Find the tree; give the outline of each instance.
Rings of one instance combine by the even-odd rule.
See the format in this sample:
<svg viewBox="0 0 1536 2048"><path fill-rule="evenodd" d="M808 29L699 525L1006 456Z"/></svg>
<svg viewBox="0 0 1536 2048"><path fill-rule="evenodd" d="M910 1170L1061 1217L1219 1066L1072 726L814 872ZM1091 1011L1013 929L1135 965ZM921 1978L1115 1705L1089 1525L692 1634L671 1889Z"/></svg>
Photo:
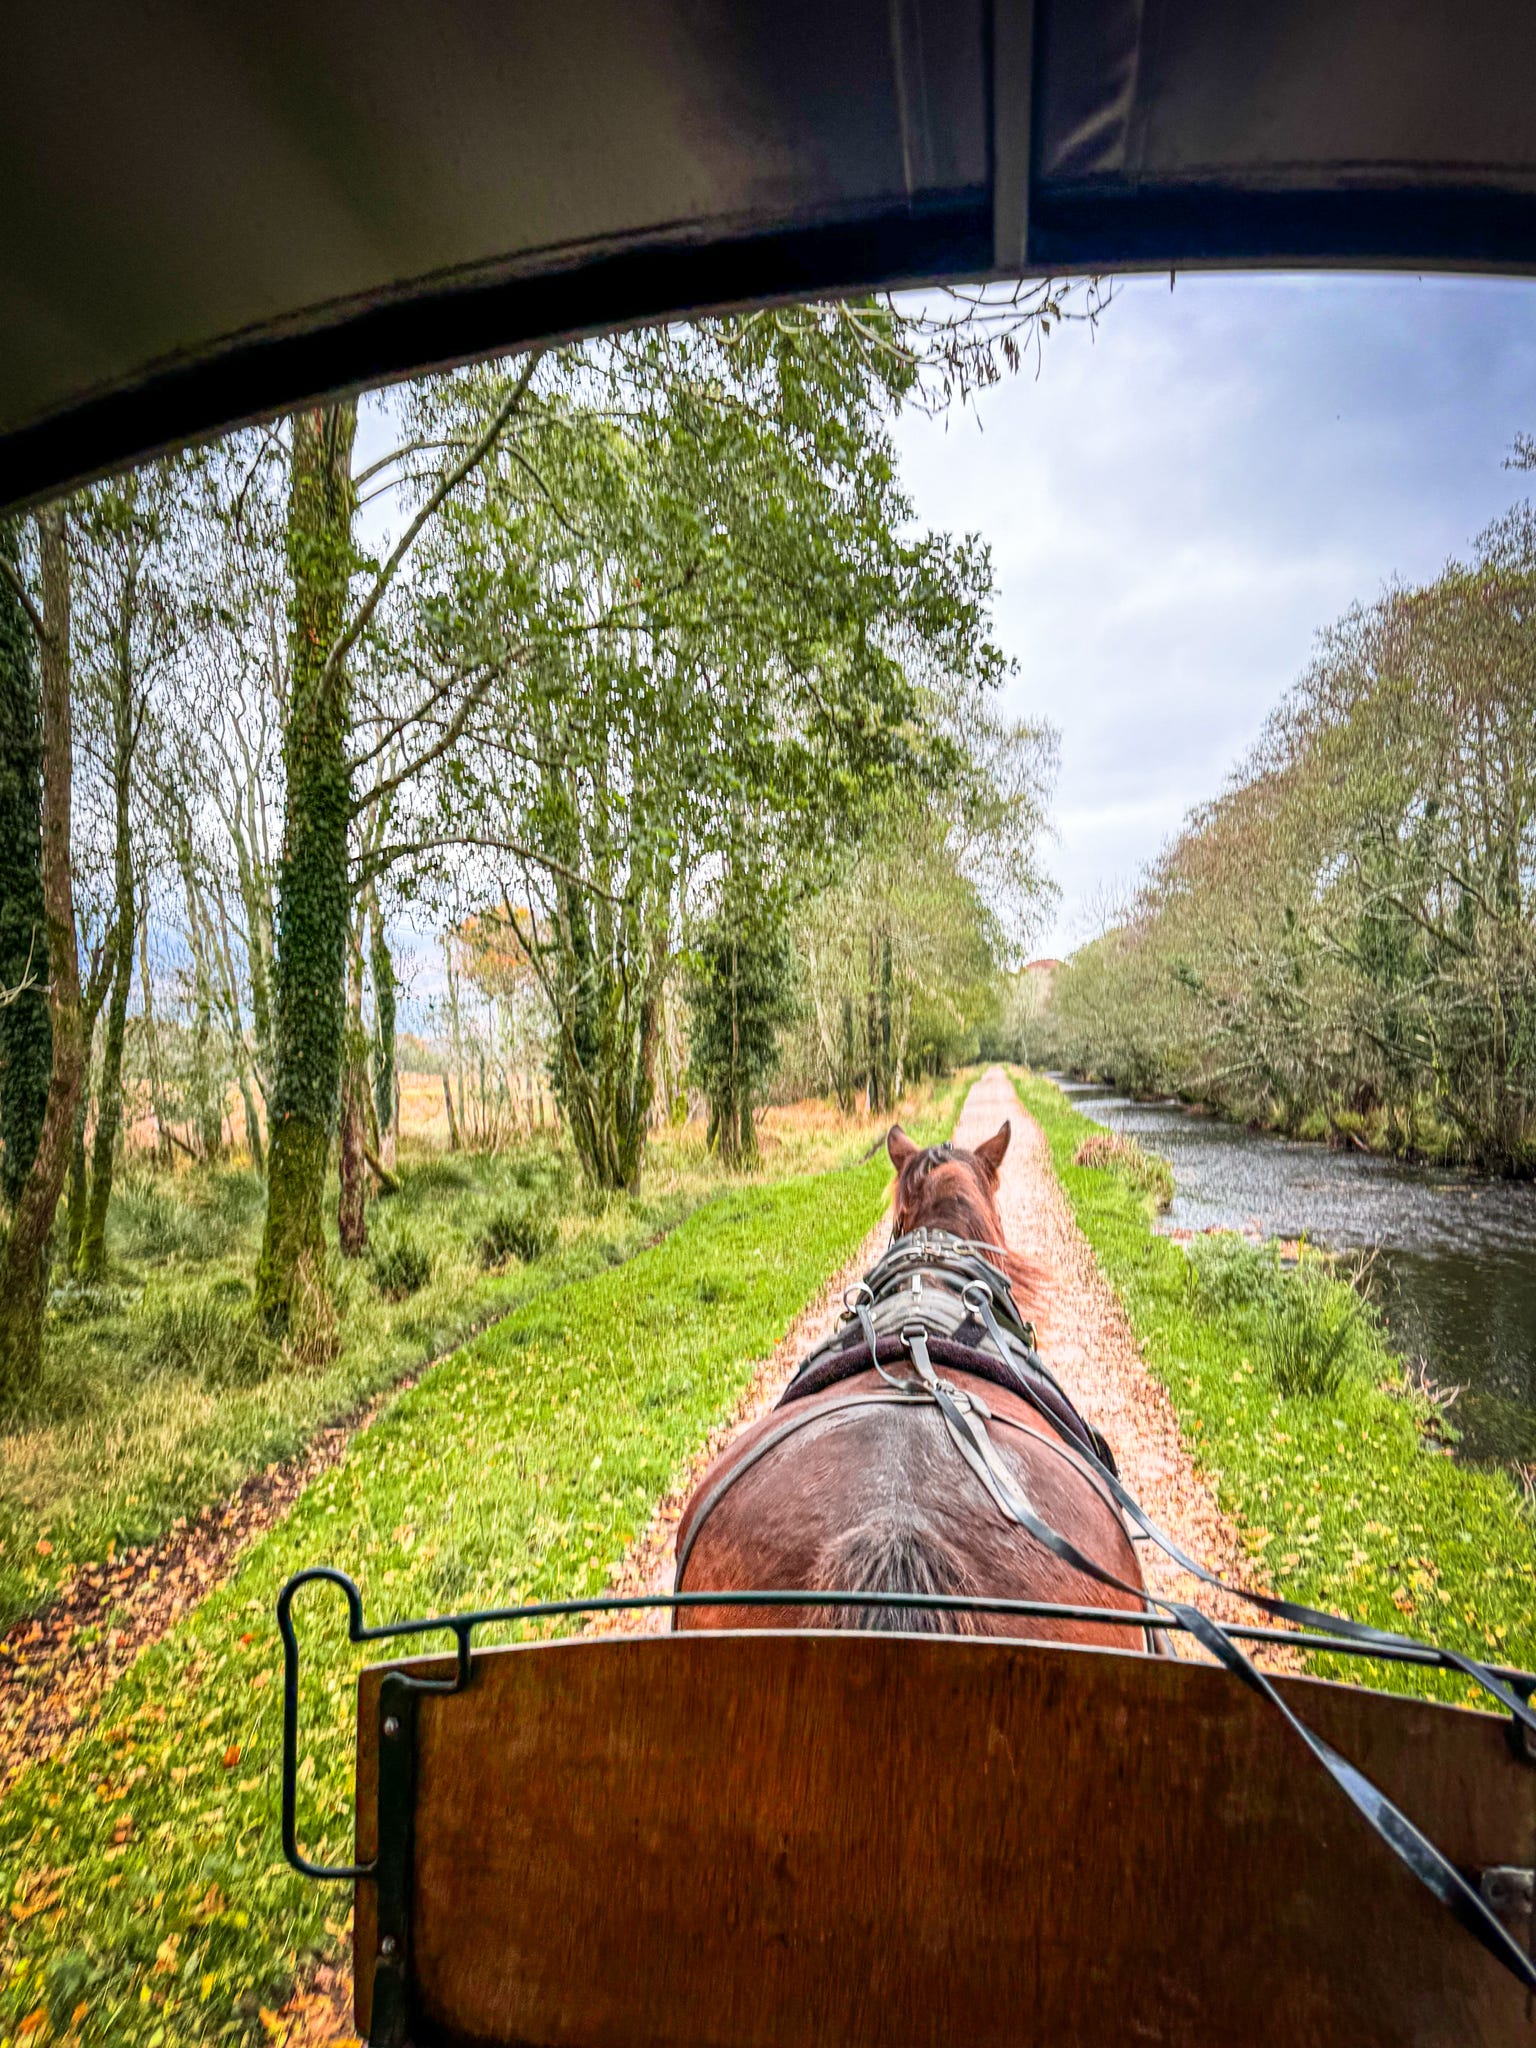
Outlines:
<svg viewBox="0 0 1536 2048"><path fill-rule="evenodd" d="M122 1120L124 1054L135 952L141 915L140 888L147 832L135 832L138 752L152 694L178 652L180 627L172 584L175 571L167 554L168 514L178 492L177 464L149 465L119 483L98 486L78 501L74 521L76 544L75 668L81 746L98 754L110 842L110 908L105 955L108 988L87 1197L77 1261L83 1278L99 1281L106 1265L106 1222Z"/></svg>
<svg viewBox="0 0 1536 2048"><path fill-rule="evenodd" d="M40 1372L51 1232L64 1180L86 1054L81 1031L77 945L70 857L72 792L70 570L65 509L53 504L37 516L42 606L34 611L18 578L6 577L31 614L40 649L42 768L41 874L48 947L51 1060L47 1104L33 1162L12 1209L0 1257L0 1400L10 1401L25 1393Z"/></svg>
<svg viewBox="0 0 1536 2048"><path fill-rule="evenodd" d="M896 486L887 416L914 376L909 360L871 347L839 311L789 322L723 323L628 338L553 361L520 431L440 522L389 663L434 691L473 674L482 693L436 764L434 800L407 811L417 857L454 849L453 881L531 908L526 945L555 1019L554 1078L562 1110L588 1177L600 1186L636 1188L655 1099L668 984L694 882L730 854L743 814L783 861L822 860L898 780L943 772L929 760L948 753L908 664L983 668L990 569L978 551L912 531L911 508ZM480 372L424 392L420 437L468 436L498 388Z"/></svg>
<svg viewBox="0 0 1536 2048"><path fill-rule="evenodd" d="M49 964L41 866L41 785L42 757L35 635L20 592L21 567L18 524L0 519L0 1145L0 1196L8 1207L17 1203L37 1153L46 1109L51 1052L48 1000Z"/></svg>
<svg viewBox="0 0 1536 2048"><path fill-rule="evenodd" d="M283 846L279 865L274 1000L275 1075L269 1115L268 1207L257 1277L257 1310L274 1334L288 1330L297 1289L323 1286L325 1247L322 1209L325 1169L338 1102L344 1051L344 983L351 902L347 835L352 811L348 651L344 642L349 586L354 571L352 450L356 431L355 402L310 409L293 418L287 550L291 581L289 694L283 737L286 796Z"/></svg>
<svg viewBox="0 0 1536 2048"><path fill-rule="evenodd" d="M758 1156L754 1110L779 1062L779 1034L797 1015L796 967L783 910L758 863L737 860L724 876L717 908L695 936L688 985L691 1051L690 1074L708 1101L707 1143L727 1166L736 1166Z"/></svg>

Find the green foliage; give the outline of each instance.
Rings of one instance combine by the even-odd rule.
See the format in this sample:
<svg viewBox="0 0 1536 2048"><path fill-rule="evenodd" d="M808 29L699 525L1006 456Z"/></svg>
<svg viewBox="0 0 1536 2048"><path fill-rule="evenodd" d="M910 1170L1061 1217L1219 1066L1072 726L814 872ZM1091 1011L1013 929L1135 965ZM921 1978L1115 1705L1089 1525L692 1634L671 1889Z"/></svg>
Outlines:
<svg viewBox="0 0 1536 2048"><path fill-rule="evenodd" d="M293 1876L275 1853L273 1827L281 1712L272 1606L282 1581L301 1565L330 1561L357 1576L371 1616L601 1591L617 1558L803 1302L844 1262L882 1213L889 1173L883 1154L846 1170L762 1187L736 1187L619 1271L543 1294L407 1392L246 1556L238 1571L111 1688L79 1740L24 1775L0 1810L0 1910L48 1870L69 1869L56 1914L4 1918L0 2035L63 1985L56 1964L68 1957L68 1995L85 1986L80 2048L143 2048L252 2038L260 2006L281 2007L299 1959L336 1952L335 1899ZM359 1657L346 1647L333 1606L311 1594L299 1617L305 1643L300 1836L311 1853L339 1857L350 1840L353 1742L348 1708ZM175 1973L155 1967L165 1942L174 1941ZM126 1842L112 1846L122 1820L132 1819Z"/></svg>
<svg viewBox="0 0 1536 2048"><path fill-rule="evenodd" d="M757 1151L753 1112L779 1062L779 1031L793 1021L798 1009L793 950L778 906L757 873L731 877L718 910L695 937L688 989L692 1078L709 1103L709 1142L729 1165Z"/></svg>
<svg viewBox="0 0 1536 2048"><path fill-rule="evenodd" d="M370 1269L374 1284L385 1299L395 1301L406 1299L426 1286L432 1277L433 1262L431 1253L417 1238L398 1226L388 1234L376 1234L371 1248Z"/></svg>
<svg viewBox="0 0 1536 2048"><path fill-rule="evenodd" d="M1316 655L1222 795L1191 814L1181 835L1150 869L1118 925L1071 959L1028 1037L1030 1056L1110 1079L1134 1093L1178 1092L1239 1117L1389 1152L1460 1158L1503 1173L1536 1171L1536 760L1536 509L1524 505L1482 535L1471 564L1453 563L1436 582L1354 610L1321 637Z"/></svg>
<svg viewBox="0 0 1536 2048"><path fill-rule="evenodd" d="M598 1188L636 1186L653 1108L677 931L698 885L754 847L768 891L819 888L891 795L950 791L967 773L962 711L995 690L1005 667L988 637L992 566L980 546L918 531L897 482L889 419L914 379L910 355L871 343L838 309L645 333L545 359L514 445L501 445L425 537L417 583L391 616L382 664L404 673L491 674L465 742L435 765L419 806L422 833L519 850L509 927L550 1009L552 1078L585 1173ZM423 386L413 402L412 425L432 441L477 433L509 385L504 368ZM499 864L487 857L485 899L508 893Z"/></svg>
<svg viewBox="0 0 1536 2048"><path fill-rule="evenodd" d="M46 1106L53 1037L47 1005L48 951L41 877L41 725L35 635L4 569L20 574L17 521L0 517L0 998L0 1185L0 1201L15 1203L36 1153Z"/></svg>
<svg viewBox="0 0 1536 2048"><path fill-rule="evenodd" d="M1189 1248L1189 1270L1192 1289L1202 1307L1244 1331L1276 1390L1286 1398L1323 1399L1337 1394L1348 1373L1368 1371L1381 1355L1373 1310L1350 1283L1335 1276L1324 1259L1309 1251L1290 1268L1281 1264L1277 1245L1254 1245L1230 1232L1200 1236Z"/></svg>
<svg viewBox="0 0 1536 2048"><path fill-rule="evenodd" d="M558 1242L558 1227L553 1216L543 1207L527 1199L498 1208L486 1220L477 1238L477 1251L481 1264L488 1268L502 1267L514 1260L527 1265L548 1256Z"/></svg>
<svg viewBox="0 0 1536 2048"><path fill-rule="evenodd" d="M1272 1584L1294 1598L1530 1668L1536 1661L1536 1538L1508 1475L1461 1466L1439 1452L1433 1412L1408 1387L1376 1324L1361 1313L1352 1322L1345 1371L1325 1370L1326 1386L1286 1393L1276 1383L1269 1361L1306 1355L1293 1332L1320 1329L1324 1359L1343 1317L1322 1290L1342 1287L1322 1270L1300 1284L1319 1289L1277 1339L1274 1304L1295 1281L1269 1255L1225 1246L1199 1252L1196 1278L1182 1249L1152 1230L1143 1200L1116 1177L1073 1165L1076 1150L1097 1128L1046 1081L1031 1076L1016 1083L1023 1104L1041 1123L1074 1215L1122 1301L1149 1367L1169 1391L1185 1438ZM1326 1674L1471 1703L1474 1695L1464 1683L1396 1666L1318 1659Z"/></svg>
<svg viewBox="0 0 1536 2048"><path fill-rule="evenodd" d="M1113 1171L1150 1200L1157 1211L1165 1211L1171 1207L1175 1191L1174 1175L1170 1164L1158 1155L1149 1153L1134 1140L1116 1133L1094 1134L1083 1142L1074 1158L1075 1165Z"/></svg>

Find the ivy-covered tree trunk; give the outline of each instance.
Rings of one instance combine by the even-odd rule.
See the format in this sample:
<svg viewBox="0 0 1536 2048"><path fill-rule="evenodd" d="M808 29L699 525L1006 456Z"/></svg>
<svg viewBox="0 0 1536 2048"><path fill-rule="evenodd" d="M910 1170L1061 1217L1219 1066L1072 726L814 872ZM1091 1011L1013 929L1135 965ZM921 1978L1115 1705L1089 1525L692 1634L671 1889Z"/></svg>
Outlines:
<svg viewBox="0 0 1536 2048"><path fill-rule="evenodd" d="M114 931L111 947L111 992L108 1000L96 1121L91 1150L89 1193L79 1254L79 1271L85 1280L96 1282L104 1276L106 1265L106 1222L112 1186L115 1155L122 1122L122 1066L137 920L131 840L130 801L132 741L132 707L126 686L116 693L114 704Z"/></svg>
<svg viewBox="0 0 1536 2048"><path fill-rule="evenodd" d="M337 1110L344 1049L346 961L350 918L348 839L352 793L349 756L350 684L341 648L351 567L354 496L351 469L357 408L351 403L306 410L293 419L287 546L290 580L290 692L284 731L286 794L283 844L278 875L273 1027L275 1066L269 1109L268 1207L257 1281L257 1310L273 1334L287 1332L298 1290L312 1293L320 1284L325 1262L323 1199L328 1150Z"/></svg>
<svg viewBox="0 0 1536 2048"><path fill-rule="evenodd" d="M375 1019L372 1054L374 1104L380 1142L380 1157L387 1168L396 1164L398 1121L396 1065L396 982L383 920L376 899L371 907L370 970L374 993Z"/></svg>
<svg viewBox="0 0 1536 2048"><path fill-rule="evenodd" d="M107 995L115 953L114 935L110 927L98 957L94 960L80 1002L79 1014L82 1049L82 1074L72 1129L66 1212L66 1264L69 1271L78 1270L86 1226L90 1185L86 1135L90 1104L90 1064L96 1024Z"/></svg>
<svg viewBox="0 0 1536 2048"><path fill-rule="evenodd" d="M343 1073L341 1085L338 1154L339 1193L338 1228L340 1249L344 1257L359 1257L367 1246L366 1204L367 1200L366 1167L367 1123L370 1108L368 1072L368 1041L362 1017L362 958L360 945L353 945L349 971Z"/></svg>
<svg viewBox="0 0 1536 2048"><path fill-rule="evenodd" d="M0 1257L0 1403L15 1398L35 1381L41 1366L50 1236L65 1175L84 1062L70 848L72 775L70 620L70 575L64 510L54 505L38 515L44 631L40 662L42 759L41 874L48 946L51 1057L48 1099L33 1161L13 1208Z"/></svg>
<svg viewBox="0 0 1536 2048"><path fill-rule="evenodd" d="M41 797L42 745L34 631L7 573L20 577L20 555L16 522L0 519L0 800L0 996L9 996L0 1008L0 1196L8 1208L17 1202L36 1155L46 1109L51 1059L51 1030L48 1011L49 966L41 868Z"/></svg>

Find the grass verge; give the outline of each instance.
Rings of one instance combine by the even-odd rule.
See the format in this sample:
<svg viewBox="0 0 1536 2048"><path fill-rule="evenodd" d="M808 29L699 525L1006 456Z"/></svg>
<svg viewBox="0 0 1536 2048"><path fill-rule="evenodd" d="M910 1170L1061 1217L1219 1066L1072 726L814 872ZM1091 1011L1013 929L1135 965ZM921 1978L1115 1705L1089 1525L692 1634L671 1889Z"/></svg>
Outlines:
<svg viewBox="0 0 1536 2048"><path fill-rule="evenodd" d="M247 1477L301 1453L317 1431L536 1294L620 1263L722 1189L726 1179L695 1126L659 1133L649 1149L644 1195L593 1195L580 1186L568 1153L541 1139L495 1155L417 1154L401 1163L399 1194L370 1205L370 1256L335 1265L342 1352L321 1370L303 1370L257 1338L247 1310L265 1199L262 1183L236 1167L153 1173L141 1167L125 1173L109 1214L110 1283L102 1289L56 1289L49 1325L45 1374L24 1415L7 1417L0 1440L0 1629L47 1604L72 1571L160 1537L179 1519L232 1494ZM819 1103L766 1112L757 1184L848 1163L884 1126L830 1118Z"/></svg>
<svg viewBox="0 0 1536 2048"><path fill-rule="evenodd" d="M235 1574L107 1693L98 1724L67 1751L25 1773L0 1810L0 2042L171 2045L258 2040L303 1963L341 1945L349 1901L343 1891L304 1884L280 1861L278 1845L279 1661L272 1606L282 1581L305 1564L335 1562L358 1578L371 1618L598 1590L676 1471L736 1397L793 1314L848 1257L881 1214L890 1174L883 1153L832 1173L731 1190L625 1266L530 1302L397 1398L379 1421L247 1555ZM350 1836L350 1693L360 1658L346 1647L334 1603L320 1594L300 1617L306 1653L301 1831L311 1853L344 1858ZM958 1084L919 1126L938 1138L953 1123Z"/></svg>
<svg viewBox="0 0 1536 2048"><path fill-rule="evenodd" d="M1412 1393L1375 1320L1346 1284L1313 1269L1286 1275L1270 1262L1271 1280L1237 1268L1264 1258L1235 1249L1194 1260L1154 1230L1147 1195L1117 1173L1075 1164L1078 1149L1100 1128L1075 1110L1052 1084L1034 1075L1014 1078L1021 1102L1042 1126L1072 1212L1118 1293L1146 1360L1174 1402L1184 1437L1272 1583L1289 1596L1500 1662L1536 1667L1536 1534L1507 1475L1460 1466L1436 1451L1430 1405ZM1470 1687L1396 1666L1324 1659L1330 1676L1366 1677L1385 1688L1482 1703Z"/></svg>

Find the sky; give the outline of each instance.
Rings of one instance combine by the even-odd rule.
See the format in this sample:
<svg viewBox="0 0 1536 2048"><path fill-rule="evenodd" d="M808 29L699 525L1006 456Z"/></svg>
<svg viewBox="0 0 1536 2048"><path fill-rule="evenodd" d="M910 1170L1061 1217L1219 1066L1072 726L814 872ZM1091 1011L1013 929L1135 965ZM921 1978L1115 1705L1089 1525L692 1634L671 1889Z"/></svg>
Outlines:
<svg viewBox="0 0 1536 2048"><path fill-rule="evenodd" d="M1516 434L1536 431L1536 283L1400 277L1219 277L1127 280L1094 331L1069 325L1046 340L1041 363L936 422L908 412L895 428L905 481L925 525L981 533L993 550L997 639L1018 666L1007 700L1014 715L1048 719L1060 732L1061 765L1049 862L1061 899L1035 942L1039 954L1064 954L1091 935L1194 804L1215 792L1307 660L1315 634L1356 601L1371 601L1390 581L1427 579L1536 483L1502 465Z"/></svg>

